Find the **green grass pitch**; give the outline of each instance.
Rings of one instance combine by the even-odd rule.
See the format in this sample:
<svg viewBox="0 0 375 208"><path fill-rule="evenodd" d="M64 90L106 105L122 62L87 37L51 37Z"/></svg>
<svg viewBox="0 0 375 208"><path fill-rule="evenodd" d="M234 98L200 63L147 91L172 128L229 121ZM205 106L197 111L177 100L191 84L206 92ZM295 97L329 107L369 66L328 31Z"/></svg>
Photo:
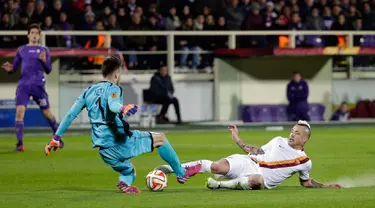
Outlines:
<svg viewBox="0 0 375 208"><path fill-rule="evenodd" d="M359 187L343 189L308 189L300 187L296 175L289 179L276 189L272 190L253 191L209 190L204 187L205 180L209 175L200 175L191 179L184 185L178 184L173 175L169 176L169 185L163 192L151 192L147 190L145 183L145 175L156 166L164 163L159 157L157 152L146 154L132 160L137 170L137 178L135 183L143 192L139 195L126 195L116 192L117 173L103 163L96 149L91 149L91 141L89 136L71 136L64 138L66 143L65 149L54 152L48 158L44 154L43 149L49 137L34 137L25 135L26 153L13 153L15 139L10 137L0 139L0 208L33 207L87 207L91 208L100 207L153 207L195 207L199 208L206 207L271 207L275 208L284 207L341 207L375 207L375 187ZM311 175L314 179L323 182L332 182L343 177L352 177L357 178L363 175L375 175L375 129L346 129L338 130L318 129L312 132L312 137L305 149L313 163ZM232 141L228 132L195 132L173 133L167 133L168 138L178 154L182 162L200 159L207 159L216 160L241 151ZM261 145L278 135L287 136L289 132L243 131L239 133L243 139L252 144Z"/></svg>

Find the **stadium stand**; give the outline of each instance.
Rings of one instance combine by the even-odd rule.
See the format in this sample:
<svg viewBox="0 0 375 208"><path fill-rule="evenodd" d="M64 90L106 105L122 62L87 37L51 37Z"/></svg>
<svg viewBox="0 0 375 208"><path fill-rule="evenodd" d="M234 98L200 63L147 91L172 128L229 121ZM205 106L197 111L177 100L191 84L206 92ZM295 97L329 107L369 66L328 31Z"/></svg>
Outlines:
<svg viewBox="0 0 375 208"><path fill-rule="evenodd" d="M206 1L194 0L107 0L58 0L50 1L36 0L0 0L0 30L23 30L31 23L38 23L42 25L43 30L65 31L70 30L106 30L110 31L123 30L141 31L170 30L196 31L203 30L330 30L374 30L374 4L367 1L355 0L320 0L316 1L312 0L299 1L295 0L276 0L272 1L260 0L223 0L219 1L211 0ZM161 62L165 63L166 55L150 55L149 51L165 50L166 46L165 37L157 36L144 36L128 37L116 36L111 38L111 46L121 51L134 52L127 56L128 69L156 69ZM185 51L176 60L177 65L183 68L204 68L212 66L213 54L203 52L227 47L227 37L223 36L215 37L196 37L191 36L175 38L175 50ZM104 46L105 36L92 37L88 36L74 37L66 35L55 37L48 37L46 42L49 47L90 48L100 48ZM238 37L237 44L238 48L288 47L288 36L280 36L264 36ZM346 41L344 36L297 36L295 41L297 47L345 46ZM4 48L14 48L25 42L25 37L7 36L1 36L0 45ZM354 36L354 45L368 47L375 46L375 38L371 36L358 37ZM373 65L373 60L369 57L356 57L354 61L355 65ZM102 61L102 57L89 57L87 62L92 63ZM146 52L139 56L135 52Z"/></svg>

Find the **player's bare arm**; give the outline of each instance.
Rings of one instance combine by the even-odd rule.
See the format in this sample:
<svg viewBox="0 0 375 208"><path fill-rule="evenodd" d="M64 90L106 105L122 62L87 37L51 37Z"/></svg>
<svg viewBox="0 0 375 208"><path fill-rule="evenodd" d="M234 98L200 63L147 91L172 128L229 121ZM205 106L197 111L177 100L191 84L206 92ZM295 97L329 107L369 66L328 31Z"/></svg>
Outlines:
<svg viewBox="0 0 375 208"><path fill-rule="evenodd" d="M341 188L341 185L337 184L324 184L319 182L315 180L310 178L310 179L305 181L300 179L300 182L303 187L310 188Z"/></svg>
<svg viewBox="0 0 375 208"><path fill-rule="evenodd" d="M228 129L232 134L232 140L244 151L249 154L264 154L264 152L261 148L254 145L250 145L248 144L244 141L238 136L238 129L236 125L229 125Z"/></svg>

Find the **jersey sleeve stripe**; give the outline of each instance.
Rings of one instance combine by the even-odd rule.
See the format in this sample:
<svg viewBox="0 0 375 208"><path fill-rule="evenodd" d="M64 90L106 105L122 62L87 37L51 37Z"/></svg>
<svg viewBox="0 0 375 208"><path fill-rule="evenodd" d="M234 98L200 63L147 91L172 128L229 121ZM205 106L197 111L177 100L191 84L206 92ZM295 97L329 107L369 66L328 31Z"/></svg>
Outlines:
<svg viewBox="0 0 375 208"><path fill-rule="evenodd" d="M267 162L263 161L254 161L258 163L260 167L272 169L276 168L280 168L291 167L306 163L307 162L310 160L307 156L300 156L302 157L295 158L295 159L278 161Z"/></svg>

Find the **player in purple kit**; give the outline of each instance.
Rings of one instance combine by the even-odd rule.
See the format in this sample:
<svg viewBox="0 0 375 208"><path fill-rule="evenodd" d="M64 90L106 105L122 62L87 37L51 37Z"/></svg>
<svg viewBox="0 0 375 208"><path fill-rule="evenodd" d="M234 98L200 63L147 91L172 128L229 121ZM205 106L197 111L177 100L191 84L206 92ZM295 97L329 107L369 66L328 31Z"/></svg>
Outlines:
<svg viewBox="0 0 375 208"><path fill-rule="evenodd" d="M50 110L48 95L45 89L45 80L44 73L49 74L52 69L50 59L50 54L48 48L40 45L39 43L41 30L37 24L33 24L29 26L27 35L29 40L29 43L18 48L16 56L12 64L7 62L2 65L2 68L9 73L15 72L21 64L21 74L16 92L16 115L15 122L17 142L16 147L16 151L24 151L25 148L23 143L24 116L30 97L39 105L43 115L48 119L54 134L59 126Z"/></svg>

